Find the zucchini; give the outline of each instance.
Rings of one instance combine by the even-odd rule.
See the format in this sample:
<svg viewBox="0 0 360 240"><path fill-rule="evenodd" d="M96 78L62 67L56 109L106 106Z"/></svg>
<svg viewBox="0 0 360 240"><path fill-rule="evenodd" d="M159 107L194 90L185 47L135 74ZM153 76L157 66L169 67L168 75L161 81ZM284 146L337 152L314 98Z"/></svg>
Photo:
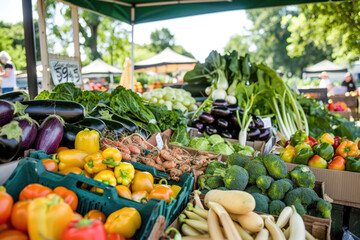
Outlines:
<svg viewBox="0 0 360 240"><path fill-rule="evenodd" d="M69 123L73 123L77 122L81 120L85 117L84 115L85 111L84 107L80 104L75 102L70 101L56 100L33 100L29 101L22 101L21 104L25 105L25 113L28 113L30 117L38 121L44 119L50 115L54 115L55 114L61 117L65 122Z"/></svg>

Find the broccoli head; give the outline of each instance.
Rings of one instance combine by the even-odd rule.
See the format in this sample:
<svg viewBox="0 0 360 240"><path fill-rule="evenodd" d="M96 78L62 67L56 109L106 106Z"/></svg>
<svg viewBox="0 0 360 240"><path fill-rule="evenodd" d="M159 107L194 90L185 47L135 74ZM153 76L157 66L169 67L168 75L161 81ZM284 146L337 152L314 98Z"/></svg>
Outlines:
<svg viewBox="0 0 360 240"><path fill-rule="evenodd" d="M210 177L212 176L209 174L205 174L200 176L199 177L197 182L198 184L198 186L200 189L201 190L206 188L206 180Z"/></svg>
<svg viewBox="0 0 360 240"><path fill-rule="evenodd" d="M315 185L315 177L311 170L310 170L308 166L302 165L297 165L290 173L291 178L298 186L303 187L305 187L313 189Z"/></svg>
<svg viewBox="0 0 360 240"><path fill-rule="evenodd" d="M252 193L252 195L254 198L256 203L256 207L255 207L254 211L256 211L264 213L269 213L269 207L270 199L266 196L262 194L258 193Z"/></svg>
<svg viewBox="0 0 360 240"><path fill-rule="evenodd" d="M281 179L286 177L288 171L285 163L278 155L273 154L269 154L264 157L264 164L270 176L271 176L275 179Z"/></svg>
<svg viewBox="0 0 360 240"><path fill-rule="evenodd" d="M284 201L287 206L295 205L297 203L301 203L304 207L305 209L310 205L314 204L319 198L315 191L311 189L303 187L298 187L300 188L296 188L288 192L285 197Z"/></svg>
<svg viewBox="0 0 360 240"><path fill-rule="evenodd" d="M280 179L287 182L290 184L290 188L289 191L293 190L294 186L293 182L289 179L287 178L282 178L284 179Z"/></svg>
<svg viewBox="0 0 360 240"><path fill-rule="evenodd" d="M259 176L256 180L256 184L258 188L262 190L263 194L267 189L269 189L271 185L274 181L274 179L272 177L263 175L261 176Z"/></svg>
<svg viewBox="0 0 360 240"><path fill-rule="evenodd" d="M269 207L269 213L273 215L280 215L281 211L286 207L285 203L279 200L274 200L270 202Z"/></svg>
<svg viewBox="0 0 360 240"><path fill-rule="evenodd" d="M222 176L216 175L218 176L212 176L208 178L207 177L206 184L210 189L216 189L222 187L224 187L224 184Z"/></svg>
<svg viewBox="0 0 360 240"><path fill-rule="evenodd" d="M297 203L295 204L294 205L294 206L296 210L296 212L300 215L308 214L307 213L307 212L303 205L301 203Z"/></svg>
<svg viewBox="0 0 360 240"><path fill-rule="evenodd" d="M269 189L268 190L268 196L273 200L282 200L285 196L286 193L292 189L292 185L287 181L283 179L281 179L272 183Z"/></svg>
<svg viewBox="0 0 360 240"><path fill-rule="evenodd" d="M261 161L255 160L251 160L250 162L246 163L245 167L244 167L247 171L249 175L249 183L251 184L255 184L258 177L263 175L267 175L267 173L266 169L264 165Z"/></svg>
<svg viewBox="0 0 360 240"><path fill-rule="evenodd" d="M262 190L260 189L255 185L251 186L250 186L245 189L245 191L251 194L254 193L262 193Z"/></svg>
<svg viewBox="0 0 360 240"><path fill-rule="evenodd" d="M249 157L243 154L241 154L234 152L236 153L230 154L226 161L227 162L229 166L237 165L241 167L245 167L246 163L250 162L252 160Z"/></svg>
<svg viewBox="0 0 360 240"><path fill-rule="evenodd" d="M224 177L223 180L225 184L225 187L231 190L244 190L248 183L249 176L248 175L247 171L243 168L237 165L232 165L234 166L229 167L226 172Z"/></svg>
<svg viewBox="0 0 360 240"><path fill-rule="evenodd" d="M214 174L215 170L218 168L225 169L227 168L227 164L220 161L214 161L212 162L208 165L206 169L205 174L212 174L210 175Z"/></svg>
<svg viewBox="0 0 360 240"><path fill-rule="evenodd" d="M323 218L329 218L331 215L332 206L330 202L326 201L323 199L319 198L317 201L317 202L314 209L312 209L311 214L312 212L313 216Z"/></svg>

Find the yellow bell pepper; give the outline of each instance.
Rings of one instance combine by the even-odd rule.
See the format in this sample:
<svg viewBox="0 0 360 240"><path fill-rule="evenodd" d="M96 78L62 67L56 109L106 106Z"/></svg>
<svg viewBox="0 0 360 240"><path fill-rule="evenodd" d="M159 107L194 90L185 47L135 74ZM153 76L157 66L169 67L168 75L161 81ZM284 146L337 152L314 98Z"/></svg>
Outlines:
<svg viewBox="0 0 360 240"><path fill-rule="evenodd" d="M82 169L84 166L84 159L88 154L87 152L80 150L73 149L69 150L64 150L60 152L57 154L57 158L59 161L59 167L58 165L59 171L61 171L67 168L74 167L78 167Z"/></svg>
<svg viewBox="0 0 360 240"><path fill-rule="evenodd" d="M141 226L141 216L135 208L125 207L121 209L116 211L111 214L110 214L105 223L105 228L108 233L119 233L125 237L125 238L129 238L133 237L136 232Z"/></svg>
<svg viewBox="0 0 360 240"><path fill-rule="evenodd" d="M109 185L116 186L117 182L116 183L116 179L114 175L114 172L110 170L105 170L101 171L95 175L94 180L96 180L104 183ZM96 188L96 191L100 193L103 193L103 189L99 188Z"/></svg>
<svg viewBox="0 0 360 240"><path fill-rule="evenodd" d="M121 162L122 158L121 152L117 149L112 147L110 147L106 149L102 152L102 154L105 159L106 160L102 162L105 164L107 164L108 167L112 168L118 166L119 166L120 162Z"/></svg>
<svg viewBox="0 0 360 240"><path fill-rule="evenodd" d="M88 152L89 154L99 152L100 148L100 134L95 130L90 130L86 128L86 129L77 133L75 140L75 149L82 150Z"/></svg>
<svg viewBox="0 0 360 240"><path fill-rule="evenodd" d="M126 186L130 184L133 179L135 175L135 169L133 165L129 163L122 162L118 167L115 167L114 171L116 179L118 184L121 184Z"/></svg>
<svg viewBox="0 0 360 240"><path fill-rule="evenodd" d="M84 167L87 172L92 173L97 173L103 170L107 169L107 165L102 162L105 160L101 153L100 152L96 152L89 155L84 159L85 164Z"/></svg>
<svg viewBox="0 0 360 240"><path fill-rule="evenodd" d="M64 231L69 223L73 220L74 216L73 211L70 206L63 201L61 197L55 194L50 194L46 197L42 197L34 199L28 206L27 210L28 218L27 216L28 228L28 232L31 240L45 240L49 239L56 240L60 240Z"/></svg>
<svg viewBox="0 0 360 240"><path fill-rule="evenodd" d="M148 172L139 172L137 173L136 173L131 186L132 190L132 192L136 192L145 190L146 191L149 193L151 192L154 186L153 185L154 180L152 175Z"/></svg>
<svg viewBox="0 0 360 240"><path fill-rule="evenodd" d="M320 138L318 140L318 144L320 144L325 142L331 144L329 145L334 145L335 142L334 137L332 134L328 133L323 133L325 134L322 134Z"/></svg>
<svg viewBox="0 0 360 240"><path fill-rule="evenodd" d="M180 186L176 185L171 185L171 188L173 191L174 192L173 197L175 199L181 190L182 188Z"/></svg>

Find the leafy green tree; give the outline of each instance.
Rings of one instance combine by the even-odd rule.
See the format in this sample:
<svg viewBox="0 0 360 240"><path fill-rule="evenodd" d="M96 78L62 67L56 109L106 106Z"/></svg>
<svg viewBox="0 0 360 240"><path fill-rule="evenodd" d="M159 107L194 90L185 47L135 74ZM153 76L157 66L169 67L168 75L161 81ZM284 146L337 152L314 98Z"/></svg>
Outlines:
<svg viewBox="0 0 360 240"><path fill-rule="evenodd" d="M241 54L245 54L245 53L249 52L250 46L250 39L248 35L240 36L241 35L236 35L232 37L231 37L228 43L224 48L225 52L230 52L234 50L235 50Z"/></svg>
<svg viewBox="0 0 360 240"><path fill-rule="evenodd" d="M150 36L151 40L151 46L154 52L155 51L157 53L161 52L163 50L168 47L170 47L174 45L174 35L170 33L169 29L165 28L161 28L163 29L153 31Z"/></svg>
<svg viewBox="0 0 360 240"><path fill-rule="evenodd" d="M283 22L290 22L288 29L291 34L288 39L289 43L290 43L287 49L290 56L295 57L306 54L306 47L313 45L318 48L323 49L327 49L330 45L333 49L332 56L338 63L346 63L355 61L359 59L360 53L360 2L357 0L349 0L351 1L310 4L299 6L300 13L298 16L286 17Z"/></svg>

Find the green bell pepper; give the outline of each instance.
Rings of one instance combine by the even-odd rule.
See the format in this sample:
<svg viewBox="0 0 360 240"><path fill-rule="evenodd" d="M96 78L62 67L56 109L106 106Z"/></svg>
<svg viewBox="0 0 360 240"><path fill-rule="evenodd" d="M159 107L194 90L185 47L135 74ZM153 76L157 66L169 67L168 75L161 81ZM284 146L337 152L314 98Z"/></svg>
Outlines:
<svg viewBox="0 0 360 240"><path fill-rule="evenodd" d="M345 170L347 171L360 172L360 158L352 157L347 157L345 158L346 162Z"/></svg>
<svg viewBox="0 0 360 240"><path fill-rule="evenodd" d="M334 148L329 143L325 142L322 143L317 145L313 148L314 152L322 158L328 161L331 160L334 154Z"/></svg>
<svg viewBox="0 0 360 240"><path fill-rule="evenodd" d="M308 139L308 137L305 132L304 132L300 130L296 131L290 138L290 145L295 146L304 141Z"/></svg>
<svg viewBox="0 0 360 240"><path fill-rule="evenodd" d="M309 160L314 154L313 150L308 148L302 148L294 157L292 162L296 164L300 164L307 165L307 164Z"/></svg>

